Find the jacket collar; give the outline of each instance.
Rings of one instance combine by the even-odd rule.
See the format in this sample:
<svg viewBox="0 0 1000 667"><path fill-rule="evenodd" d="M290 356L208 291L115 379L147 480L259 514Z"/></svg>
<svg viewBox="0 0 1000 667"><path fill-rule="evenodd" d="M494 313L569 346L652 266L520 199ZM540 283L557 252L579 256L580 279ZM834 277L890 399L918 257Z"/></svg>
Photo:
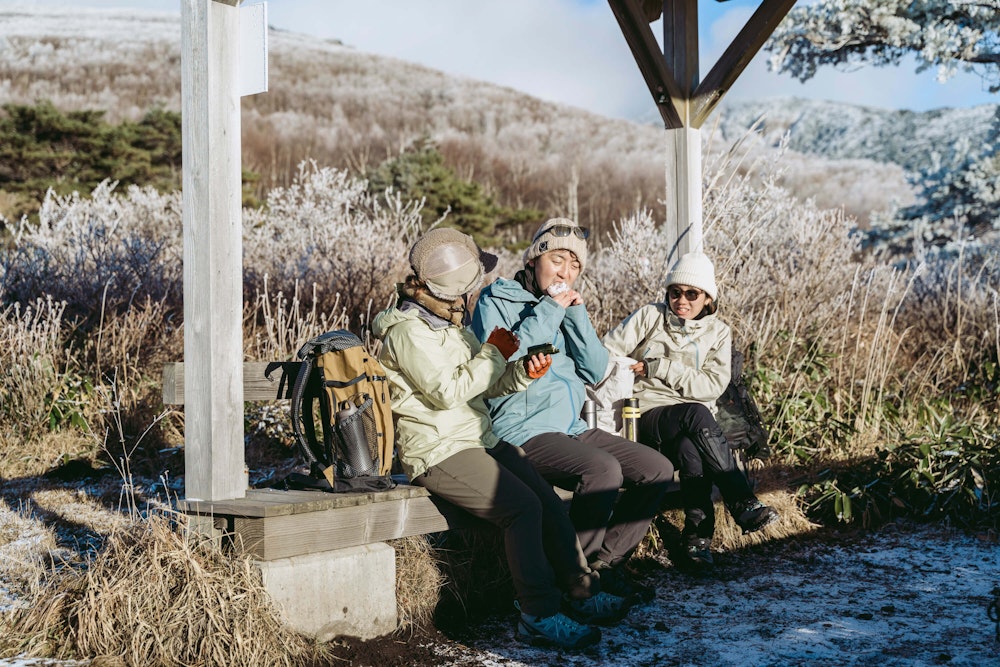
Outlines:
<svg viewBox="0 0 1000 667"><path fill-rule="evenodd" d="M699 319L693 320L683 320L675 315L669 307L669 304L660 304L663 309L664 315L664 326L667 328L678 328L691 331L699 330L709 326L710 322L715 319L716 315L714 314L707 315Z"/></svg>

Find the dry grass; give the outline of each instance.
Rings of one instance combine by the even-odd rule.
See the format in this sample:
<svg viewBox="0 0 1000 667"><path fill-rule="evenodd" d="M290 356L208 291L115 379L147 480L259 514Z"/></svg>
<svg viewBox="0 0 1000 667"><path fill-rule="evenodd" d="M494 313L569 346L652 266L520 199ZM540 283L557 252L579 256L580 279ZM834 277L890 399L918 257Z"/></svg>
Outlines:
<svg viewBox="0 0 1000 667"><path fill-rule="evenodd" d="M1 617L0 647L4 650L58 658L116 656L122 664L135 666L190 664L235 665L292 665L317 659L323 649L285 628L261 585L259 574L248 557L225 556L216 550L186 542L168 517L156 515L132 522L109 535L102 551L84 568L64 568L53 573L45 587L23 605Z"/></svg>
<svg viewBox="0 0 1000 667"><path fill-rule="evenodd" d="M396 570L396 596L398 621L401 630L411 629L418 630L430 627L440 598L440 593L444 583L444 577L434 550L428 540L427 536L421 535L395 540L389 543L395 550Z"/></svg>
<svg viewBox="0 0 1000 667"><path fill-rule="evenodd" d="M0 606L5 605L10 601L30 599L39 595L43 589L46 575L49 570L49 555L57 552L56 536L52 528L30 518L23 513L0 508L0 583Z"/></svg>
<svg viewBox="0 0 1000 667"><path fill-rule="evenodd" d="M759 544L789 539L816 531L821 527L809 520L804 511L801 500L789 486L787 479L787 470L781 467L764 464L756 459L749 474L757 489L757 496L763 503L777 509L781 520L755 533L745 534L735 522L716 492L715 512L716 518L716 528L713 544L713 549L731 552L737 551ZM636 553L637 558L654 558L677 543L684 524L684 510L675 507L665 510L655 519L646 538L640 545ZM668 497L668 503L675 499Z"/></svg>

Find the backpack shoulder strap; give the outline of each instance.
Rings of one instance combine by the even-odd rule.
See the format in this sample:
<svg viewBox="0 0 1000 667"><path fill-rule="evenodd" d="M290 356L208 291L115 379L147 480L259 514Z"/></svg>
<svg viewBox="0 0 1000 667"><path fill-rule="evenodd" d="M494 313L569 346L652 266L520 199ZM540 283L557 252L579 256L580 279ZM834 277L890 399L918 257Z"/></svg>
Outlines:
<svg viewBox="0 0 1000 667"><path fill-rule="evenodd" d="M311 467L320 464L314 452L318 445L315 435L315 428L312 417L312 406L310 405L305 411L308 415L308 425L304 424L303 413L303 405L306 400L306 388L315 365L315 360L311 356L303 359L296 377L291 396L290 416L296 441L304 457Z"/></svg>

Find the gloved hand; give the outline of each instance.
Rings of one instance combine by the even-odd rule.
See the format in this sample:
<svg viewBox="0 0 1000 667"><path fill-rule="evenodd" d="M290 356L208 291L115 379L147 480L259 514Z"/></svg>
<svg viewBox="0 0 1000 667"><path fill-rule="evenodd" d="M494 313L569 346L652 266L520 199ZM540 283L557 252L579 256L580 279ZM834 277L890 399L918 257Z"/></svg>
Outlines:
<svg viewBox="0 0 1000 667"><path fill-rule="evenodd" d="M525 357L524 361L525 369L529 377L533 379L537 379L543 376L548 371L551 366L552 361L550 355L542 354L537 354L530 357Z"/></svg>
<svg viewBox="0 0 1000 667"><path fill-rule="evenodd" d="M507 329L496 327L487 338L486 343L493 345L499 350L507 361L519 348L519 340L516 335Z"/></svg>

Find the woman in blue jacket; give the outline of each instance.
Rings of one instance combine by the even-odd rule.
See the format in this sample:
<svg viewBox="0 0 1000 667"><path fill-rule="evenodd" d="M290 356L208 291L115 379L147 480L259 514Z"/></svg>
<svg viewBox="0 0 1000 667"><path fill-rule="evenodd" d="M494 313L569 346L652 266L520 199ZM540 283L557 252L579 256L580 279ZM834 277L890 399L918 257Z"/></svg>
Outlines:
<svg viewBox="0 0 1000 667"><path fill-rule="evenodd" d="M547 481L574 492L570 514L590 566L601 571L602 588L617 595L633 595L650 600L653 592L630 580L622 567L644 536L674 475L671 462L657 451L598 429L589 429L580 415L585 395L585 385L603 379L610 359L588 316L582 297L573 287L586 264L588 231L566 218L554 218L541 225L524 255L525 267L510 280L500 278L480 292L471 327L481 342L497 327L509 329L519 337L523 349L549 343L556 348L549 371L526 390L487 400L496 435L520 447ZM619 488L626 488L619 499Z"/></svg>

